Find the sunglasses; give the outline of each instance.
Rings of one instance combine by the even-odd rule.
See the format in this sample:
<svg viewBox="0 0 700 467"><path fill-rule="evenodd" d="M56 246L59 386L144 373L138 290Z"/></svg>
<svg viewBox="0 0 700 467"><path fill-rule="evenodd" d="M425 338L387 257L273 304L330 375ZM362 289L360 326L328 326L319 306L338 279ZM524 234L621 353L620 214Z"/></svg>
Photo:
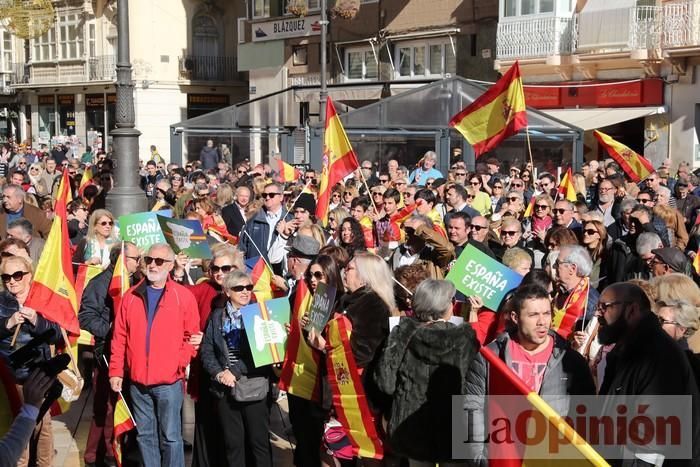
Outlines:
<svg viewBox="0 0 700 467"><path fill-rule="evenodd" d="M175 181L181 181L182 179L182 177L172 177L172 179L170 180Z"/></svg>
<svg viewBox="0 0 700 467"><path fill-rule="evenodd" d="M313 277L314 278L318 280L320 280L324 279L325 276L323 272L319 271L312 272L314 273L309 272L306 274L309 279Z"/></svg>
<svg viewBox="0 0 700 467"><path fill-rule="evenodd" d="M381 184L382 183L386 183L389 182L389 179L380 179Z"/></svg>
<svg viewBox="0 0 700 467"><path fill-rule="evenodd" d="M249 292L253 291L254 287L252 283L247 285L238 285L230 287L230 290L234 292L243 292L244 290Z"/></svg>
<svg viewBox="0 0 700 467"><path fill-rule="evenodd" d="M478 181L476 182L470 182L470 185L473 186L478 186L481 184Z"/></svg>
<svg viewBox="0 0 700 467"><path fill-rule="evenodd" d="M456 171L455 176L458 176L462 177L467 175L466 172L457 172Z"/></svg>
<svg viewBox="0 0 700 467"><path fill-rule="evenodd" d="M29 272L27 271L17 271L11 274L2 274L1 273L0 278L3 282L7 283L8 282L12 279L16 281L16 282L22 280L25 275L29 274Z"/></svg>
<svg viewBox="0 0 700 467"><path fill-rule="evenodd" d="M472 223L471 228L477 232L478 232L484 229L487 229L487 227L479 225L473 224Z"/></svg>
<svg viewBox="0 0 700 467"><path fill-rule="evenodd" d="M261 196L264 199L273 198L280 195L280 193L262 193Z"/></svg>
<svg viewBox="0 0 700 467"><path fill-rule="evenodd" d="M246 172L246 170L239 170L238 169L237 174L245 174Z"/></svg>
<svg viewBox="0 0 700 467"><path fill-rule="evenodd" d="M501 235L504 236L514 236L518 234L518 232L516 231L501 231Z"/></svg>
<svg viewBox="0 0 700 467"><path fill-rule="evenodd" d="M652 202L652 200L651 199L643 198L642 199L638 198L636 201L639 203L643 204Z"/></svg>
<svg viewBox="0 0 700 467"><path fill-rule="evenodd" d="M543 209L541 210L548 209L549 207L549 205L543 205L545 204L537 205L536 203L535 208L538 209Z"/></svg>
<svg viewBox="0 0 700 467"><path fill-rule="evenodd" d="M499 185L495 185L494 184L493 189L503 189L503 186Z"/></svg>
<svg viewBox="0 0 700 467"><path fill-rule="evenodd" d="M508 201L513 202L521 200L517 197L510 197L509 196Z"/></svg>
<svg viewBox="0 0 700 467"><path fill-rule="evenodd" d="M112 221L103 221L103 222L96 223L101 226L113 226L114 224L114 222Z"/></svg>
<svg viewBox="0 0 700 467"><path fill-rule="evenodd" d="M27 163L25 162L19 162L18 165L27 165Z"/></svg>
<svg viewBox="0 0 700 467"><path fill-rule="evenodd" d="M472 200L474 199L474 195L467 195L467 199L470 200L470 199Z"/></svg>
<svg viewBox="0 0 700 467"><path fill-rule="evenodd" d="M314 178L314 176L307 176L306 175L305 180L313 180Z"/></svg>
<svg viewBox="0 0 700 467"><path fill-rule="evenodd" d="M211 272L215 274L220 272L227 273L231 271L233 267L232 265L224 265L220 266L212 265L209 268Z"/></svg>
<svg viewBox="0 0 700 467"><path fill-rule="evenodd" d="M597 230L593 229L588 229L584 230L584 233L588 235L595 235L597 232Z"/></svg>
<svg viewBox="0 0 700 467"><path fill-rule="evenodd" d="M564 214L562 213L569 211L566 209L556 208L551 211L556 214Z"/></svg>
<svg viewBox="0 0 700 467"><path fill-rule="evenodd" d="M156 266L161 266L165 263L168 262L172 262L173 260L162 258L154 258L149 256L145 256L144 259L145 264L148 265L153 264L151 263L155 262Z"/></svg>

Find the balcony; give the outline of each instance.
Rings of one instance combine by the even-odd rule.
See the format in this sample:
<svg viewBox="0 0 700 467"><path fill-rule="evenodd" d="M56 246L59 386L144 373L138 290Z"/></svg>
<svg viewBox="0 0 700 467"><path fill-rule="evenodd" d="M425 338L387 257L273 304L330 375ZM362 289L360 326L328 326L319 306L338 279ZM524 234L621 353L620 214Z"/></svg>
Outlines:
<svg viewBox="0 0 700 467"><path fill-rule="evenodd" d="M700 0L689 0L684 1L675 1L664 4L663 9L663 45L664 49L669 49L691 47L700 45Z"/></svg>
<svg viewBox="0 0 700 467"><path fill-rule="evenodd" d="M66 60L51 62L38 62L30 63L27 77L24 64L14 64L13 76L13 86L53 85L83 83L95 81L114 81L116 77L116 58L112 55L90 57L86 59Z"/></svg>
<svg viewBox="0 0 700 467"><path fill-rule="evenodd" d="M237 69L237 61L235 56L202 56L190 55L188 56L179 57L180 80L197 81L215 81L220 82L235 81L239 80L239 73Z"/></svg>
<svg viewBox="0 0 700 467"><path fill-rule="evenodd" d="M497 59L503 60L545 57L571 54L575 40L573 18L549 16L515 20L515 21L502 20L498 25L497 36Z"/></svg>
<svg viewBox="0 0 700 467"><path fill-rule="evenodd" d="M615 8L586 12L585 9L577 15L577 45L575 49L576 53L602 53L639 50L656 50L661 48L661 36L663 24L662 8L657 6L639 6L630 8Z"/></svg>

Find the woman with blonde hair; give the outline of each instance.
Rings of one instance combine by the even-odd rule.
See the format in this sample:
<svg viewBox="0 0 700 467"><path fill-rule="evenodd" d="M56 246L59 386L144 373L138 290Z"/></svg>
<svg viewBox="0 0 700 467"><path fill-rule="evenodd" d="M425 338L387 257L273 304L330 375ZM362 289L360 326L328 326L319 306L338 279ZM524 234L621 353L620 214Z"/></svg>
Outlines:
<svg viewBox="0 0 700 467"><path fill-rule="evenodd" d="M590 219L583 222L582 235L581 243L590 255L593 262L593 268L589 276L591 283L594 287L598 288L597 284L600 278L601 265L605 256L607 237L607 230L603 222L594 219Z"/></svg>
<svg viewBox="0 0 700 467"><path fill-rule="evenodd" d="M700 307L700 289L690 277L680 273L674 273L655 277L649 281L655 290L657 301L683 300L691 304L696 307ZM691 350L695 352L700 352L700 334L696 333L695 335L688 339L688 344Z"/></svg>
<svg viewBox="0 0 700 467"><path fill-rule="evenodd" d="M234 201L234 191L231 185L227 183L223 183L218 186L216 193L216 204L221 208L222 208L230 204Z"/></svg>
<svg viewBox="0 0 700 467"><path fill-rule="evenodd" d="M573 176L572 181L577 198L580 201L586 202L587 192L586 182L585 178L582 174L578 173L574 173Z"/></svg>
<svg viewBox="0 0 700 467"><path fill-rule="evenodd" d="M100 265L103 269L110 265L109 255L110 249L118 240L114 227L115 219L112 213L105 209L97 209L89 216L87 235L77 244L73 259L73 263L80 263L84 262L92 265Z"/></svg>
<svg viewBox="0 0 700 467"><path fill-rule="evenodd" d="M334 209L330 210L328 221L328 225L327 229L330 235L331 239L336 240L339 232L339 228L344 219L351 216L347 208L340 205Z"/></svg>

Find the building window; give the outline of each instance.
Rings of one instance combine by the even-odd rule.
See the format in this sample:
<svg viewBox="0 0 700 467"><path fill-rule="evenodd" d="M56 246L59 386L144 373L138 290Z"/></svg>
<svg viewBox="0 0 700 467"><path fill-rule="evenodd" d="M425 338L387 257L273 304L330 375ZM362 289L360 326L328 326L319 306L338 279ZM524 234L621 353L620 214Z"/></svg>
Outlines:
<svg viewBox="0 0 700 467"><path fill-rule="evenodd" d="M59 39L62 59L75 59L84 57L84 45L83 30L80 21L80 16L77 14L67 14L65 15L60 15L58 24L59 32Z"/></svg>
<svg viewBox="0 0 700 467"><path fill-rule="evenodd" d="M88 42L89 46L88 52L90 57L96 57L96 31L95 24L88 24Z"/></svg>
<svg viewBox="0 0 700 467"><path fill-rule="evenodd" d="M378 66L377 61L373 52L371 49L363 48L361 49L354 49L346 50L345 55L345 62L346 78L349 80L369 80L378 78Z"/></svg>
<svg viewBox="0 0 700 467"><path fill-rule="evenodd" d="M266 18L270 16L270 0L253 0L253 18Z"/></svg>
<svg viewBox="0 0 700 467"><path fill-rule="evenodd" d="M554 13L554 0L505 0L503 3L502 17L507 17L520 16L533 14L550 13Z"/></svg>
<svg viewBox="0 0 700 467"><path fill-rule="evenodd" d="M433 76L442 76L456 73L456 59L451 42L443 40L436 41L415 42L407 43L401 43L397 45L395 55L395 63L397 76L403 78Z"/></svg>
<svg viewBox="0 0 700 467"><path fill-rule="evenodd" d="M48 61L56 59L56 36L55 29L51 28L44 34L34 39L34 53L32 59L35 61Z"/></svg>
<svg viewBox="0 0 700 467"><path fill-rule="evenodd" d="M3 31L2 36L2 60L3 58L2 69L5 71L11 71L13 64L13 46L12 35L7 31Z"/></svg>

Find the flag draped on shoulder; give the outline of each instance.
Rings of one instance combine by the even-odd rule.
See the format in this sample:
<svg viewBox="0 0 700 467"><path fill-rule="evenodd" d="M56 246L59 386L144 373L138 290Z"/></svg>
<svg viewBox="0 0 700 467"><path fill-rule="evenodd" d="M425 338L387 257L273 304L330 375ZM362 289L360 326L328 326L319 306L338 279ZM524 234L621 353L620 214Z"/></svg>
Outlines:
<svg viewBox="0 0 700 467"><path fill-rule="evenodd" d="M344 426L352 445L354 454L362 458L383 459L383 446L379 436L369 407L360 376L350 345L351 323L344 315L329 321L327 328L327 370L329 383L333 397L333 403L338 420Z"/></svg>
<svg viewBox="0 0 700 467"><path fill-rule="evenodd" d="M73 335L78 336L80 331L77 315L78 303L74 283L70 243L67 227L66 206L68 197L70 193L68 177L68 172L64 171L58 190L59 194L55 204L55 214L43 253L38 263L34 277L26 300L24 305L34 309L45 318L58 324Z"/></svg>
<svg viewBox="0 0 700 467"><path fill-rule="evenodd" d="M281 159L277 159L279 178L281 182L292 182L297 180L302 175L300 170L289 164L285 162Z"/></svg>
<svg viewBox="0 0 700 467"><path fill-rule="evenodd" d="M561 181L558 188L558 196L571 202L577 202L577 196L576 191L573 184L573 179L572 170L570 167L566 172Z"/></svg>
<svg viewBox="0 0 700 467"><path fill-rule="evenodd" d="M287 345L278 388L296 396L307 400L320 401L320 383L319 374L320 356L318 352L309 346L302 334L299 322L302 316L309 310L312 300L312 296L304 280L298 282L290 323L290 331L287 341Z"/></svg>
<svg viewBox="0 0 700 467"><path fill-rule="evenodd" d="M552 329L558 333L563 339L568 339L570 334L574 330L574 326L577 320L585 316L588 300L590 285L589 278L585 277L574 288L567 298L560 310L555 307L552 322Z"/></svg>
<svg viewBox="0 0 700 467"><path fill-rule="evenodd" d="M625 145L615 140L609 136L595 129L593 133L597 140L605 149L610 156L619 164L622 169L630 178L636 184L647 177L655 171L651 162Z"/></svg>
<svg viewBox="0 0 700 467"><path fill-rule="evenodd" d="M131 415L131 413L121 393L119 393L117 401L114 407L114 423L112 444L115 460L118 466L122 467L122 436L129 431L136 427L136 425Z"/></svg>
<svg viewBox="0 0 700 467"><path fill-rule="evenodd" d="M488 420L511 420L516 417L512 412L511 404L518 408L518 414L527 407L532 412L537 412L547 422L545 427L539 426L538 430L555 430L555 434L542 437L545 441L554 437L567 441L560 444L558 452L549 452L546 441L532 444L509 442L501 442L498 436L490 436L488 441L489 467L516 467L535 465L553 465L610 467L604 458L590 446L587 442L571 425L534 391L530 388L488 347L480 347L480 354L489 364L487 392L489 396L487 402ZM524 396L524 400L515 404L508 398L501 396ZM511 427L514 430L533 428L533 427ZM517 417L516 422L522 417Z"/></svg>
<svg viewBox="0 0 700 467"><path fill-rule="evenodd" d="M319 186L319 192L316 209L316 217L322 221L323 225L327 226L331 192L334 186L359 167L358 159L349 141L342 124L330 97L328 96L326 106L326 117L322 161L322 171Z"/></svg>
<svg viewBox="0 0 700 467"><path fill-rule="evenodd" d="M483 94L451 119L448 125L459 131L472 146L477 157L497 147L503 140L517 133L521 129L527 127L527 113L523 85L517 60L506 73L492 86Z"/></svg>

